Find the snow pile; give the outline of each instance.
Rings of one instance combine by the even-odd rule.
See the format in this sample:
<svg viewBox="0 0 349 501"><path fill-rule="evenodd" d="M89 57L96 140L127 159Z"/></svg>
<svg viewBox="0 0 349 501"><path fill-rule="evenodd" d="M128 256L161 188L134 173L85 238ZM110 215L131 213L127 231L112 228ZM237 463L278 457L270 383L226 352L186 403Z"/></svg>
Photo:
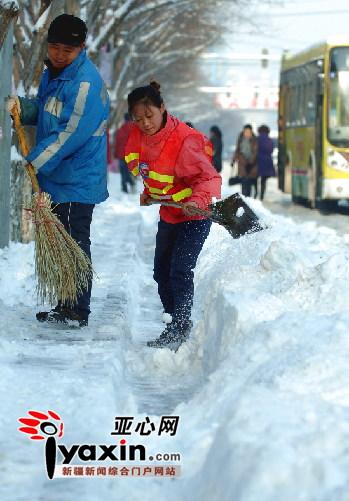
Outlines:
<svg viewBox="0 0 349 501"><path fill-rule="evenodd" d="M2 407L0 445L3 452L1 498L8 500L26 500L30 489L32 499L75 500L121 499L211 501L219 498L225 501L277 501L347 499L349 456L348 448L349 422L348 362L349 346L348 277L349 237L312 223L296 224L286 217L272 215L257 201L248 201L269 227L263 231L234 241L221 226L214 225L201 253L195 273L196 291L193 313L194 327L190 338L175 354L167 350L150 350L144 342L159 335L163 328L161 307L152 277L152 265L157 216L157 207L138 208L138 196L119 194L119 175L110 175L111 198L96 209L92 235L94 264L98 277L93 289L92 315L89 327L85 331L67 332L51 330L35 323L35 284L33 274L33 247L16 244L0 252L0 299L4 305L1 365ZM29 408L51 409L64 415L67 443L113 443L110 436L114 416L134 416L140 420L147 416L158 422L160 415L180 415L180 423L176 437L141 436L141 441L154 451L179 452L182 456L182 476L177 479L69 479L46 481L41 448L23 438L16 430L16 420Z"/></svg>

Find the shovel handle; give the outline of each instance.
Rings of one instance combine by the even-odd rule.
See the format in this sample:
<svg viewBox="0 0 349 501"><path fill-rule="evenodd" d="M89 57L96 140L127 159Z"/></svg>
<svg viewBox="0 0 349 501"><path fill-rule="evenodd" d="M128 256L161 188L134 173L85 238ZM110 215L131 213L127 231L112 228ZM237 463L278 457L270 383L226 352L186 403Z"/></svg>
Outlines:
<svg viewBox="0 0 349 501"><path fill-rule="evenodd" d="M160 204L166 206L173 207L181 209L183 208L184 204L179 202L165 201L160 201L162 200L156 201L155 200L150 203L152 204ZM211 212L203 209L197 208L192 207L193 214L199 216L203 216L207 218L211 218L212 216Z"/></svg>
<svg viewBox="0 0 349 501"><path fill-rule="evenodd" d="M17 106L14 106L11 111L11 114L13 118L15 128L18 138L21 152L24 157L29 154L29 149L24 129L21 123L19 114ZM40 193L40 189L34 167L31 163L27 163L25 167L30 178L33 190L36 193Z"/></svg>

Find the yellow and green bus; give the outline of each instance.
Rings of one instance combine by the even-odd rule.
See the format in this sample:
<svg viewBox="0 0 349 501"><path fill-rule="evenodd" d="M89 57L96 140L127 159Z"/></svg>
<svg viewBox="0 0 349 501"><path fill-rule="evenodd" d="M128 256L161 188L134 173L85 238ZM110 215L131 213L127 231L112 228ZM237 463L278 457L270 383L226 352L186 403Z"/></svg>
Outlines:
<svg viewBox="0 0 349 501"><path fill-rule="evenodd" d="M311 207L335 205L339 199L349 199L349 37L345 40L333 40L310 48L294 56L284 55L281 66L278 122L279 133L278 168L279 188L286 193L291 193L293 201L297 203L306 203Z"/></svg>

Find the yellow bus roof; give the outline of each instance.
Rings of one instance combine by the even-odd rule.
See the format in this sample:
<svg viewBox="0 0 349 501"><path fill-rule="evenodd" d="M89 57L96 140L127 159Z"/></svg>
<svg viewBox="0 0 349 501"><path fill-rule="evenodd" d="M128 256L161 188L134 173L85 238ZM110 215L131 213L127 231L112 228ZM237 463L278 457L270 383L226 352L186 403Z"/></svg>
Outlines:
<svg viewBox="0 0 349 501"><path fill-rule="evenodd" d="M325 53L330 49L335 46L349 46L349 36L344 36L342 37L335 37L322 42L312 46L298 53L294 54L284 54L282 58L281 71L285 71L290 69L324 57Z"/></svg>

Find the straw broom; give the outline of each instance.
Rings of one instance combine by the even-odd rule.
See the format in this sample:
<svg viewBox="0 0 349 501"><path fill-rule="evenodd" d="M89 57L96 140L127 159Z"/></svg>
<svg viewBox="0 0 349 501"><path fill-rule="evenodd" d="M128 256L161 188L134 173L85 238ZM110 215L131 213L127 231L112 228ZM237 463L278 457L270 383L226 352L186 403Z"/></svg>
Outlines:
<svg viewBox="0 0 349 501"><path fill-rule="evenodd" d="M50 195L40 191L38 182L33 165L27 163L26 169L31 181L33 192L30 211L33 219L35 232L35 271L37 279L37 293L39 301L53 303L60 301L67 306L72 306L77 302L77 298L88 286L88 281L92 279L93 273L91 261L70 235L66 231L63 225L52 211L52 205ZM23 156L28 156L29 150L25 134L21 122L17 107L13 106L12 112L15 128L18 136L20 148Z"/></svg>

